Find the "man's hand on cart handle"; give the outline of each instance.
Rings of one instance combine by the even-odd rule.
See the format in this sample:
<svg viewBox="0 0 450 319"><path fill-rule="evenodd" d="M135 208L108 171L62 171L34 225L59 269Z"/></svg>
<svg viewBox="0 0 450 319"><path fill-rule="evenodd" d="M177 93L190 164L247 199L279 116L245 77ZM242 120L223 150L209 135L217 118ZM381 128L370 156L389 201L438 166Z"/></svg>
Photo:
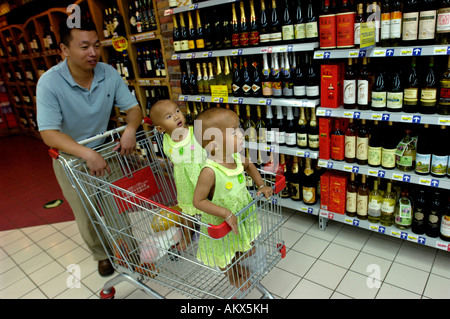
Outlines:
<svg viewBox="0 0 450 319"><path fill-rule="evenodd" d="M88 166L90 175L99 177L100 176L104 176L105 174L105 169L109 174L111 173L111 169L105 160L100 154L93 150L88 148L88 152L86 158L85 158L87 166Z"/></svg>
<svg viewBox="0 0 450 319"><path fill-rule="evenodd" d="M132 154L135 149L136 145L136 131L134 130L129 127L127 127L121 137L117 145L113 150L114 151L119 151L121 156L128 156Z"/></svg>

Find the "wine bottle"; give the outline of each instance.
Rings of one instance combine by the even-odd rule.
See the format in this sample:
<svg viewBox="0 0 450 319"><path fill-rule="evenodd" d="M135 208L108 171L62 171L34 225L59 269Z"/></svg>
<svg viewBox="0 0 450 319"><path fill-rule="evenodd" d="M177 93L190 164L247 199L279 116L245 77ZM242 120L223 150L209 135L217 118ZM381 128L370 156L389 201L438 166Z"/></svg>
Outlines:
<svg viewBox="0 0 450 319"><path fill-rule="evenodd" d="M412 232L416 234L425 234L426 221L428 220L428 215L429 205L428 200L425 189L421 188L418 191L419 193L417 197L415 197L414 204L414 213L411 228Z"/></svg>
<svg viewBox="0 0 450 319"><path fill-rule="evenodd" d="M276 0L272 0L271 14L270 35L270 41L272 45L276 45L281 43L282 39L281 21L280 20L277 7L276 6Z"/></svg>
<svg viewBox="0 0 450 319"><path fill-rule="evenodd" d="M391 14L390 1L388 0L383 0L381 6L381 19L380 40L380 44L382 47L386 47L390 46L391 30Z"/></svg>
<svg viewBox="0 0 450 319"><path fill-rule="evenodd" d="M210 92L210 86L208 73L207 66L207 65L204 61L202 65L203 73L203 89L205 94L209 94Z"/></svg>
<svg viewBox="0 0 450 319"><path fill-rule="evenodd" d="M361 24L365 23L366 21L366 15L364 11L364 3L360 0L357 4L357 13L355 18L354 31L354 43L356 47L360 47L361 41Z"/></svg>
<svg viewBox="0 0 450 319"><path fill-rule="evenodd" d="M271 42L270 41L270 35L269 24L265 7L265 0L261 0L260 9L260 44L262 45L266 45Z"/></svg>
<svg viewBox="0 0 450 319"><path fill-rule="evenodd" d="M282 89L283 96L289 98L293 97L293 74L291 73L291 69L290 67L288 54L286 51L284 54L284 59L285 63L284 72L282 78L282 85L283 91Z"/></svg>
<svg viewBox="0 0 450 319"><path fill-rule="evenodd" d="M243 92L242 88L243 84L243 77L238 64L237 59L233 62L233 81L232 86L233 92L233 96L238 97L243 96Z"/></svg>
<svg viewBox="0 0 450 319"><path fill-rule="evenodd" d="M195 51L196 49L196 44L195 46L196 40L196 30L194 27L193 21L192 18L192 12L190 11L188 11L188 42L189 50L191 51Z"/></svg>
<svg viewBox="0 0 450 319"><path fill-rule="evenodd" d="M315 108L311 108L311 114L310 118L308 136L308 145L309 149L314 150L318 150L319 148L319 129L318 124L316 118Z"/></svg>
<svg viewBox="0 0 450 319"><path fill-rule="evenodd" d="M260 37L258 21L255 12L254 4L254 0L250 0L250 28L249 45L252 46L256 46L258 45L260 41Z"/></svg>
<svg viewBox="0 0 450 319"><path fill-rule="evenodd" d="M304 66L301 62L299 53L298 55L294 55L293 62L294 60L294 66L295 70L293 84L293 93L295 98L300 99L301 99L306 97L306 89L305 76L303 73L303 66Z"/></svg>
<svg viewBox="0 0 450 319"><path fill-rule="evenodd" d="M351 173L350 176L350 180L347 185L346 192L346 199L345 214L350 217L355 217L356 215L357 203L357 196L358 188L355 179L355 173Z"/></svg>
<svg viewBox="0 0 450 319"><path fill-rule="evenodd" d="M382 66L380 66L376 74L373 86L372 85L371 100L371 109L375 111L382 111L386 110L387 100L387 91L385 78L385 74L381 67Z"/></svg>
<svg viewBox="0 0 450 319"><path fill-rule="evenodd" d="M396 227L402 230L405 230L411 227L413 216L413 206L412 202L409 197L409 193L406 189L401 192L401 196L396 205L394 213L394 223Z"/></svg>
<svg viewBox="0 0 450 319"><path fill-rule="evenodd" d="M372 1L370 4L368 1L366 10L368 17L368 21L369 23L371 19L373 24L374 22L375 42L375 46L379 46L380 36L381 23L380 18L380 8L377 1ZM376 17L373 20L372 17Z"/></svg>
<svg viewBox="0 0 450 319"><path fill-rule="evenodd" d="M348 0L343 0L340 6L340 10L336 10L336 29L337 27L336 36L336 48L350 48L354 46L354 26L356 15L353 5L350 4Z"/></svg>
<svg viewBox="0 0 450 319"><path fill-rule="evenodd" d="M203 95L205 91L204 90L204 84L203 75L202 75L200 63L196 63L197 73L197 80L198 94Z"/></svg>
<svg viewBox="0 0 450 319"><path fill-rule="evenodd" d="M298 43L304 42L306 37L306 25L304 17L303 12L301 1L302 0L296 0L295 13L294 34L294 41Z"/></svg>
<svg viewBox="0 0 450 319"><path fill-rule="evenodd" d="M447 69L443 74L441 77L440 82L440 87L439 102L438 106L437 113L443 115L450 115L450 58L449 56L448 62Z"/></svg>
<svg viewBox="0 0 450 319"><path fill-rule="evenodd" d="M264 53L263 56L263 60L262 81L262 95L267 98L272 96L273 95L272 82L271 70L268 63L268 58L266 53Z"/></svg>
<svg viewBox="0 0 450 319"><path fill-rule="evenodd" d="M433 138L428 124L424 124L423 128L420 131L417 140L416 154L416 158L415 173L422 175L426 175L430 173L431 165L431 158L433 150L432 149L432 144Z"/></svg>
<svg viewBox="0 0 450 319"><path fill-rule="evenodd" d="M305 168L303 174L302 193L303 203L307 205L313 205L315 204L317 200L316 191L316 183L314 171L313 167L311 164L311 158L305 158Z"/></svg>
<svg viewBox="0 0 450 319"><path fill-rule="evenodd" d="M437 12L437 16L436 35L437 35L436 42L438 44L449 44L450 42L450 21L449 17L450 11L450 0L443 0L440 4L439 8Z"/></svg>
<svg viewBox="0 0 450 319"><path fill-rule="evenodd" d="M288 0L285 0L284 3L283 11L282 32L282 39L284 43L292 43L294 39L294 27L293 20L291 14L291 8L290 8Z"/></svg>
<svg viewBox="0 0 450 319"><path fill-rule="evenodd" d="M189 44L186 27L184 19L184 15L183 13L179 13L180 21L180 50L181 52L185 52L189 51Z"/></svg>
<svg viewBox="0 0 450 319"><path fill-rule="evenodd" d="M215 49L222 49L224 45L223 40L222 42L223 37L223 33L222 26L223 25L222 21L222 17L223 13L220 7L214 7L213 11L214 13L214 27L213 25L214 33L214 38L213 36L214 41L213 41Z"/></svg>
<svg viewBox="0 0 450 319"><path fill-rule="evenodd" d="M403 13L403 19L402 40L404 45L414 45L417 43L418 35L419 15L419 11L418 0L406 0Z"/></svg>
<svg viewBox="0 0 450 319"><path fill-rule="evenodd" d="M318 20L314 7L312 3L312 0L309 0L307 7L306 24L306 41L311 42L318 42L319 38L318 37Z"/></svg>
<svg viewBox="0 0 450 319"><path fill-rule="evenodd" d="M356 162L360 165L366 165L368 162L368 151L369 133L367 128L365 119L362 119L359 126L358 127L358 131L356 141Z"/></svg>
<svg viewBox="0 0 450 319"><path fill-rule="evenodd" d="M436 113L437 107L437 83L435 74L434 69L434 58L435 57L431 56L429 62L429 67L428 72L423 83L421 87L420 104L420 113L427 114L431 114Z"/></svg>
<svg viewBox="0 0 450 319"><path fill-rule="evenodd" d="M343 104L344 109L355 109L356 107L356 74L355 70L353 66L353 59L348 57L348 61L344 76L343 100L344 106Z"/></svg>
<svg viewBox="0 0 450 319"><path fill-rule="evenodd" d="M399 142L395 138L395 132L393 126L393 122L389 120L388 125L385 131L383 138L381 153L381 166L385 169L391 169L395 168L395 151Z"/></svg>
<svg viewBox="0 0 450 319"><path fill-rule="evenodd" d="M195 44L197 49L200 50L206 49L205 48L205 37L203 31L202 23L201 20L200 11L198 10L196 10L196 40Z"/></svg>
<svg viewBox="0 0 450 319"><path fill-rule="evenodd" d="M404 90L403 99L403 111L409 113L414 113L418 111L418 91L419 89L418 78L416 70L416 60L414 56L412 59L412 66L407 79Z"/></svg>
<svg viewBox="0 0 450 319"><path fill-rule="evenodd" d="M445 240L443 241L449 242L450 240L450 197L449 195L447 202L442 210L440 228L439 233L440 239Z"/></svg>
<svg viewBox="0 0 450 319"><path fill-rule="evenodd" d="M194 68L190 64L190 69L189 86L189 93L192 95L198 95L199 93L199 89L197 79L197 75Z"/></svg>
<svg viewBox="0 0 450 319"><path fill-rule="evenodd" d="M266 137L265 137L267 145L268 144L275 143L276 141L275 134L275 130L272 129L276 128L276 126L273 119L272 108L270 105L267 105L266 108L266 122L265 120L266 126Z"/></svg>
<svg viewBox="0 0 450 319"><path fill-rule="evenodd" d="M181 38L180 29L178 26L177 17L175 14L173 17L173 42L174 50L175 52L179 52L182 51L181 48Z"/></svg>
<svg viewBox="0 0 450 319"><path fill-rule="evenodd" d="M284 120L283 119L283 113L282 106L277 106L277 116L276 127L279 131L275 133L275 137L276 143L280 146L281 146L285 145L286 141L286 134L285 136L286 130L286 125Z"/></svg>
<svg viewBox="0 0 450 319"><path fill-rule="evenodd" d="M398 112L402 110L403 102L403 87L399 70L395 69L391 75L390 84L388 88L387 97L387 110L391 112Z"/></svg>
<svg viewBox="0 0 450 319"><path fill-rule="evenodd" d="M290 173L287 172L287 166L284 154L279 154L280 158L277 170L277 173L284 175L286 180L286 187L281 191L280 196L282 198L289 198L290 196Z"/></svg>
<svg viewBox="0 0 450 319"><path fill-rule="evenodd" d="M241 72L243 80L242 91L243 96L245 97L249 97L252 95L252 91L253 79L252 80L253 73L250 69L246 57L244 57L244 61L242 65L242 69Z"/></svg>
<svg viewBox="0 0 450 319"><path fill-rule="evenodd" d="M298 123L298 127L296 137L297 135L297 146L302 149L304 149L308 147L308 124L305 115L305 110L302 106L300 109L300 115Z"/></svg>
<svg viewBox="0 0 450 319"><path fill-rule="evenodd" d="M240 3L240 29L239 40L240 46L244 47L248 47L249 46L249 42L250 32L247 20L245 10L244 3L242 0Z"/></svg>
<svg viewBox="0 0 450 319"><path fill-rule="evenodd" d="M378 181L374 179L374 185L373 190L369 193L368 214L368 221L371 223L378 223L380 220L381 212L382 196L382 192L378 190Z"/></svg>
<svg viewBox="0 0 450 319"><path fill-rule="evenodd" d="M435 238L439 236L439 229L443 206L441 200L441 193L439 190L435 190L431 200L430 211L429 209L428 219L426 225L426 229L425 234L429 237Z"/></svg>
<svg viewBox="0 0 450 319"><path fill-rule="evenodd" d="M224 81L227 86L228 94L231 95L233 91L232 87L233 81L233 75L230 70L231 61L230 59L229 61L230 57L225 57L224 60L224 78L223 76Z"/></svg>
<svg viewBox="0 0 450 319"><path fill-rule="evenodd" d="M340 121L341 120L337 119L334 122L334 129L331 133L330 135L331 141L331 151L330 156L332 160L341 161L343 161L345 157L345 136L343 132L340 128Z"/></svg>
<svg viewBox="0 0 450 319"><path fill-rule="evenodd" d="M259 143L265 143L266 141L266 126L265 122L262 117L260 105L257 105L257 121L255 125L257 141Z"/></svg>
<svg viewBox="0 0 450 319"><path fill-rule="evenodd" d="M320 29L319 30L319 43L321 49L329 49L336 48L336 15L334 9L331 5L331 0L324 0L324 6L319 18Z"/></svg>
<svg viewBox="0 0 450 319"><path fill-rule="evenodd" d="M214 44L213 37L214 37L212 27L211 20L214 19L210 16L206 15L205 23L204 29L205 39L205 49L207 50L211 50L214 48Z"/></svg>
<svg viewBox="0 0 450 319"><path fill-rule="evenodd" d="M429 45L434 44L435 39L436 21L436 13L437 15L436 6L436 0L423 0L420 7L419 17L418 36L418 45Z"/></svg>
<svg viewBox="0 0 450 319"><path fill-rule="evenodd" d="M246 105L246 120L244 124L244 130L245 140L248 142L256 142L256 138L257 134L256 130L256 126L254 122L251 117L250 105Z"/></svg>
<svg viewBox="0 0 450 319"><path fill-rule="evenodd" d="M357 197L357 205L356 214L358 219L364 220L368 219L368 214L369 192L370 192L366 181L366 175L361 175L361 182L358 188Z"/></svg>
<svg viewBox="0 0 450 319"><path fill-rule="evenodd" d="M395 191L392 191L392 183L390 180L387 184L387 187L382 199L381 210L380 221L381 225L386 226L388 227L393 225L394 221L393 220L396 201L396 195Z"/></svg>
<svg viewBox="0 0 450 319"><path fill-rule="evenodd" d="M312 55L313 54L309 55L308 76L306 86L306 92L307 98L312 100L321 98L320 97L320 90L319 86L320 82L320 76L317 71L315 66L313 63L313 59Z"/></svg>
<svg viewBox="0 0 450 319"><path fill-rule="evenodd" d="M232 32L231 21L229 21L228 15L229 14L225 13L222 16L222 47L225 48L232 48ZM229 9L229 5L225 5L225 8Z"/></svg>
<svg viewBox="0 0 450 319"><path fill-rule="evenodd" d="M390 19L391 17L390 38L390 45L393 46L399 46L401 41L402 35L402 25L403 9L403 5L401 0L393 0L391 4L391 14Z"/></svg>
<svg viewBox="0 0 450 319"><path fill-rule="evenodd" d="M407 130L405 130L406 135L399 144L398 149L396 153L396 166L399 170L404 172L413 171L415 166L416 158L416 142L411 137L411 132L408 128Z"/></svg>
<svg viewBox="0 0 450 319"><path fill-rule="evenodd" d="M232 17L231 24L232 38L231 43L232 41L232 47L239 47L240 45L240 33L239 26L237 18L236 8L235 3L232 3Z"/></svg>
<svg viewBox="0 0 450 319"><path fill-rule="evenodd" d="M290 198L295 201L301 201L302 199L302 191L301 178L302 178L299 165L299 160L297 156L293 156L293 161L291 169L291 173L289 177L289 188Z"/></svg>
<svg viewBox="0 0 450 319"><path fill-rule="evenodd" d="M285 122L286 127L285 136L285 140L286 146L291 147L296 147L297 143L296 133L296 125L295 125L293 113L292 106L286 106L287 110L286 123Z"/></svg>
<svg viewBox="0 0 450 319"><path fill-rule="evenodd" d="M368 110L370 105L369 94L369 73L367 67L367 59L368 58L364 57L362 66L359 72L357 83L357 108L360 110Z"/></svg>
<svg viewBox="0 0 450 319"><path fill-rule="evenodd" d="M379 125L378 126L378 121L375 120L371 129L371 132L369 140L368 153L368 165L373 167L377 167L381 165L382 151L382 137Z"/></svg>
<svg viewBox="0 0 450 319"><path fill-rule="evenodd" d="M356 144L357 130L355 125L353 119L349 119L349 124L346 129L345 132L345 140L344 138L345 146L345 152L344 154L345 158L345 162L350 163L354 163L356 159Z"/></svg>
<svg viewBox="0 0 450 319"><path fill-rule="evenodd" d="M180 82L180 83L182 94L187 95L190 93L189 80L188 70L187 69L188 65L187 62L184 68L182 68L182 76Z"/></svg>
<svg viewBox="0 0 450 319"><path fill-rule="evenodd" d="M439 136L439 139L434 139L433 144L433 150L431 162L431 175L438 177L445 177L446 173L447 173L448 159L449 152L448 151L449 148L447 143L442 144L441 141L448 141L448 136L447 131L445 125L440 125L440 129L435 133L435 136Z"/></svg>
<svg viewBox="0 0 450 319"><path fill-rule="evenodd" d="M282 97L282 89L281 74L278 59L278 54L273 52L272 57L272 91L273 97Z"/></svg>
<svg viewBox="0 0 450 319"><path fill-rule="evenodd" d="M252 63L252 78L251 95L254 97L261 97L262 95L262 80L260 67L256 61L254 60Z"/></svg>
<svg viewBox="0 0 450 319"><path fill-rule="evenodd" d="M208 82L209 87L210 87L217 84L213 70L212 62L208 62L208 67L209 71ZM211 87L209 90L211 91Z"/></svg>

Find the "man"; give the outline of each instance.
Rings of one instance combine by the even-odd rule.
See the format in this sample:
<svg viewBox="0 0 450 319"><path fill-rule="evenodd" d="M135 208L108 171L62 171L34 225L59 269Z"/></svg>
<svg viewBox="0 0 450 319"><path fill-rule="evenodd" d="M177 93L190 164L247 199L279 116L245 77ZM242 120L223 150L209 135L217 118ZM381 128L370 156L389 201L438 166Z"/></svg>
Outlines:
<svg viewBox="0 0 450 319"><path fill-rule="evenodd" d="M107 64L99 62L100 56L100 44L95 25L88 21L82 20L80 28L69 29L65 22L60 25L60 48L66 60L51 68L38 81L36 94L37 104L37 120L40 133L45 144L60 151L85 160L92 176L101 176L112 172L104 158L91 148L102 143L102 141L93 142L83 146L77 143L81 140L106 131L112 108L116 106L126 113L127 127L123 133L118 146L114 149L124 156L131 154L136 144L136 132L142 120L142 112L136 100L116 70ZM70 184L63 167L58 161L54 160L53 167L58 181L65 197L72 209L81 235L98 263L99 274L103 276L111 275L114 270L89 218L77 192Z"/></svg>

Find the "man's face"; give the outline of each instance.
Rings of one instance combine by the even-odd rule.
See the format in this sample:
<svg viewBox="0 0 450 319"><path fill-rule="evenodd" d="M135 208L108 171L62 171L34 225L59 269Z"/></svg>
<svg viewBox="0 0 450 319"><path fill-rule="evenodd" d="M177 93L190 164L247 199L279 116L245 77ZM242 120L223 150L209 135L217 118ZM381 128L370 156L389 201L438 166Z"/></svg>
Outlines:
<svg viewBox="0 0 450 319"><path fill-rule="evenodd" d="M76 29L71 30L71 36L72 38L68 47L61 43L61 49L64 54L70 59L72 67L74 67L81 71L92 71L97 64L100 58L100 44L98 36L95 31L88 31Z"/></svg>

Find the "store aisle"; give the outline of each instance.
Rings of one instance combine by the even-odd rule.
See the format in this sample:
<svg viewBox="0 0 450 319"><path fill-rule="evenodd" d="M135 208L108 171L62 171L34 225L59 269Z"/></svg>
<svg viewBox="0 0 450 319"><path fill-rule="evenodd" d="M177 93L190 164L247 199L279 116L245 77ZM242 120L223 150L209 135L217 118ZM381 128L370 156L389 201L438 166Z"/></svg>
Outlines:
<svg viewBox="0 0 450 319"><path fill-rule="evenodd" d="M331 221L325 231L319 231L317 217L290 211L284 211L283 235L288 251L287 255L261 282L278 298L313 298L318 299L361 298L365 299L400 298L450 298L450 253L427 247ZM0 298L97 298L104 282L113 277L103 278L97 274L96 266L80 237L75 222L65 222L0 232ZM116 286L116 299L152 298L125 282ZM81 283L75 283L68 271L73 264L80 266ZM168 298L183 298L183 296L161 287L154 287L158 292ZM248 297L260 298L258 291L252 291ZM379 282L372 280L379 275Z"/></svg>

